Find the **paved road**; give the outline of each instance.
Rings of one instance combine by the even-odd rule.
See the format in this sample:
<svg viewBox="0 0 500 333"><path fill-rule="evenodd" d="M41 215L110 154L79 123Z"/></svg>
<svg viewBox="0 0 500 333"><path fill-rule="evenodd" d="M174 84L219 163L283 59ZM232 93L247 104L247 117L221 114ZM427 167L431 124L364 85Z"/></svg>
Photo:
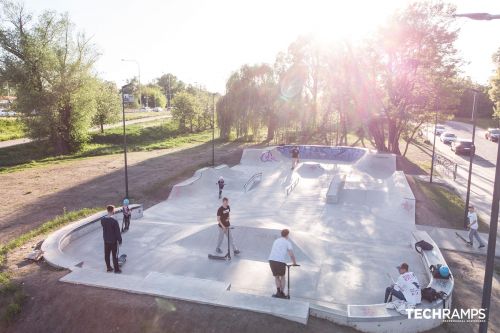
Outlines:
<svg viewBox="0 0 500 333"><path fill-rule="evenodd" d="M163 114L163 115L148 117L126 121L126 125L128 125L140 123L147 122L160 119L169 118L172 116L169 114ZM8 140L0 142L0 149L3 148L14 146L27 143L33 141L28 138L22 138L20 139ZM105 124L104 129L108 129L122 126L122 122L117 122L117 123L106 125ZM92 128L90 131L92 132L99 131L99 128Z"/></svg>
<svg viewBox="0 0 500 333"><path fill-rule="evenodd" d="M486 140L484 136L485 130L480 128L476 128L475 144L476 146L476 155L473 162L472 173L470 202L476 206L479 213L488 224L491 211L491 207L495 169L498 148L496 143ZM469 165L469 157L464 155L456 155L451 150L449 145L445 145L436 137L436 150L441 154L456 162L458 165L456 181L450 181L465 200ZM454 133L460 138L472 139L472 125L453 121L445 122L446 130Z"/></svg>

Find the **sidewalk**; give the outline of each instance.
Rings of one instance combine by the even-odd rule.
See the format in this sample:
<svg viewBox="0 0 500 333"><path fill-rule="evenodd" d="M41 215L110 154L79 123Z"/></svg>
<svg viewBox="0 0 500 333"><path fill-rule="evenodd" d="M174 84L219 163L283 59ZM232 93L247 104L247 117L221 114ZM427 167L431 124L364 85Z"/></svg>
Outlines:
<svg viewBox="0 0 500 333"><path fill-rule="evenodd" d="M487 248L488 234L480 233L480 237L487 246L479 250L477 240L474 239L474 247L467 246L464 241L457 237L456 233L460 234L463 237L468 240L468 231L462 230L443 228L421 225L416 225L416 230L426 231L439 247L441 249L468 253L486 255L487 253ZM497 235L495 256L500 258L500 239Z"/></svg>
<svg viewBox="0 0 500 333"><path fill-rule="evenodd" d="M162 115L142 118L131 120L126 121L126 125L128 125L146 122L167 118L169 118L172 116L169 114L164 114ZM33 141L32 139L26 138L22 138L20 139L8 140L4 141L0 141L0 149L23 144ZM104 125L104 129L116 128L122 126L122 122L118 122L113 124ZM100 130L100 128L91 128L88 132L96 132Z"/></svg>

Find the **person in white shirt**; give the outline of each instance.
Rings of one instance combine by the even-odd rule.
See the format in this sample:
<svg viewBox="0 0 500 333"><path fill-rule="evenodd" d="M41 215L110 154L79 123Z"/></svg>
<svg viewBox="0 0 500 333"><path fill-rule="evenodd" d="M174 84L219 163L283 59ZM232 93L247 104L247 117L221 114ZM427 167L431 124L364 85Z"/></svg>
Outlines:
<svg viewBox="0 0 500 333"><path fill-rule="evenodd" d="M272 273L275 278L276 288L277 286L277 292L272 296L274 297L285 298L286 296L284 292L285 288L285 277L287 257L288 255L290 257L294 265L296 265L296 260L295 256L293 252L292 244L288 238L289 232L288 228L281 231L281 237L274 241L272 247L271 252L268 259Z"/></svg>
<svg viewBox="0 0 500 333"><path fill-rule="evenodd" d="M471 240L467 243L469 246L473 246L473 237L475 237L479 243L479 247L477 248L482 248L486 246L484 244L478 233L478 220L477 215L472 205L471 205L467 208L469 209L468 216L469 222L468 226L469 230L469 240Z"/></svg>
<svg viewBox="0 0 500 333"><path fill-rule="evenodd" d="M407 263L402 263L398 268L400 275L397 280L396 283L391 286L386 288L384 304L388 302L388 301L392 301L392 295L399 299L405 301L410 304L415 305L421 303L421 291L419 282L416 276L413 272L408 272L409 268Z"/></svg>

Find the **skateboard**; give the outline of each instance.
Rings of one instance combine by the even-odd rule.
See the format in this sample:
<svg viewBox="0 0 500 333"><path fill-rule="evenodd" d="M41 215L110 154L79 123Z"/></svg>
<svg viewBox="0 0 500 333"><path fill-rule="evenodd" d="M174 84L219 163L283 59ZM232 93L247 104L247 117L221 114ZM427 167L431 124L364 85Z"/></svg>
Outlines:
<svg viewBox="0 0 500 333"><path fill-rule="evenodd" d="M456 236L468 245L469 245L469 241L468 241L461 235L457 232L455 232Z"/></svg>
<svg viewBox="0 0 500 333"><path fill-rule="evenodd" d="M208 254L208 258L210 259L221 260L231 260L230 243L230 229L234 229L234 227L228 227L227 237L228 239L228 247L227 252L224 256L220 255Z"/></svg>
<svg viewBox="0 0 500 333"><path fill-rule="evenodd" d="M118 259L118 263L120 267L124 265L127 259L127 255L125 254L123 254L119 256Z"/></svg>

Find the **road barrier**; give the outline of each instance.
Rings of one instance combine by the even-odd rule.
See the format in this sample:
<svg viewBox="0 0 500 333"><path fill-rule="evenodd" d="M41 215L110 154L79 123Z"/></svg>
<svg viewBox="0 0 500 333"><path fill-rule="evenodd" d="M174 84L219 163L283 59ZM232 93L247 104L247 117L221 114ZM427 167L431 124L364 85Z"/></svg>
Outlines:
<svg viewBox="0 0 500 333"><path fill-rule="evenodd" d="M442 155L435 153L434 165L437 171L443 176L456 180L458 165L457 163L453 161Z"/></svg>

